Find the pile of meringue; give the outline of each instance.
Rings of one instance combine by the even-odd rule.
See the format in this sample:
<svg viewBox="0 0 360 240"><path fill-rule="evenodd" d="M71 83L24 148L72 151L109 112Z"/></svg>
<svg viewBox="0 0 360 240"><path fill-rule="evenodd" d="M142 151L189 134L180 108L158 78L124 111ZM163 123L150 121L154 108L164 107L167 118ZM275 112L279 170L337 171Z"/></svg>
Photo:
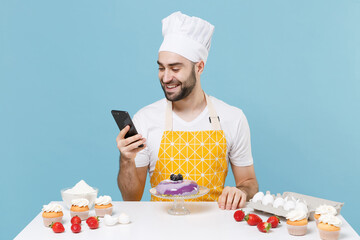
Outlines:
<svg viewBox="0 0 360 240"><path fill-rule="evenodd" d="M122 224L126 224L130 223L130 218L127 214L123 213L122 213L118 216L120 217L113 217L107 214L104 217L104 219L105 225L110 226L112 226L118 223Z"/></svg>
<svg viewBox="0 0 360 240"><path fill-rule="evenodd" d="M308 212L308 208L306 202L303 200L297 199L297 200L293 197L289 198L288 196L284 198L278 193L275 199L274 196L270 194L270 191L267 191L265 196L263 192L259 192L254 195L254 196L250 201L254 203L259 202L261 202L262 205L266 206L268 205L273 207L276 208L282 207L285 211L289 211L295 209L303 209L306 213Z"/></svg>

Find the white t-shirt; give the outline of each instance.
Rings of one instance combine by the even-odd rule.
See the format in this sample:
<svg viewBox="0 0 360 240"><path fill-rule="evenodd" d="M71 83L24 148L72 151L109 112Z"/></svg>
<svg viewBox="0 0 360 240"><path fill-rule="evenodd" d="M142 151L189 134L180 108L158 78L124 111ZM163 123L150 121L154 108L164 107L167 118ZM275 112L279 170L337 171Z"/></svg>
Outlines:
<svg viewBox="0 0 360 240"><path fill-rule="evenodd" d="M221 128L224 132L226 140L227 148L226 160L236 166L249 166L253 164L253 160L251 151L250 130L247 120L241 109L229 105L211 96L210 97L216 112L220 119ZM141 167L148 166L149 175L151 176L155 168L156 161L158 160L158 154L161 140L165 127L165 113L167 102L165 98L160 100L143 108L136 113L133 118L133 122L137 130L146 140L147 147L137 154L135 160L136 167ZM193 121L187 122L182 119L173 112L173 131L190 131L213 130L209 118L208 108L206 107Z"/></svg>

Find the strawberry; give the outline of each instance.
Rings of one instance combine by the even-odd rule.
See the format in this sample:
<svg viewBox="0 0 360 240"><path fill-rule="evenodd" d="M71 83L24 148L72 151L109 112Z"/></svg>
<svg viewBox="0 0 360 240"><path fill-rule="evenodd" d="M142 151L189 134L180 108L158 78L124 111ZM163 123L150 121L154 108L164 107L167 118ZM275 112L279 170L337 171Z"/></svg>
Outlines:
<svg viewBox="0 0 360 240"><path fill-rule="evenodd" d="M61 233L65 231L64 226L61 224L63 223L57 222L53 223L49 226L53 229L53 231L56 233Z"/></svg>
<svg viewBox="0 0 360 240"><path fill-rule="evenodd" d="M247 214L244 219L246 220L249 225L254 226L258 225L261 221L262 223L262 220L258 215L254 214Z"/></svg>
<svg viewBox="0 0 360 240"><path fill-rule="evenodd" d="M276 228L280 222L280 220L278 216L272 216L268 218L267 222L270 223L272 228Z"/></svg>
<svg viewBox="0 0 360 240"><path fill-rule="evenodd" d="M96 217L89 217L86 222L88 225L90 229L97 229L99 226L99 221L98 217L94 218Z"/></svg>
<svg viewBox="0 0 360 240"><path fill-rule="evenodd" d="M79 224L73 224L71 227L72 232L75 233L79 233L81 230L81 225Z"/></svg>
<svg viewBox="0 0 360 240"><path fill-rule="evenodd" d="M271 228L271 224L267 222L260 222L257 226L258 230L261 232L265 233L269 232L269 231Z"/></svg>
<svg viewBox="0 0 360 240"><path fill-rule="evenodd" d="M71 218L71 224L81 224L81 220L80 217L78 217L77 215Z"/></svg>
<svg viewBox="0 0 360 240"><path fill-rule="evenodd" d="M97 217L92 216L88 218L87 218L86 222L88 225L89 221L94 220L100 221L99 220L99 218Z"/></svg>
<svg viewBox="0 0 360 240"><path fill-rule="evenodd" d="M244 219L245 215L245 213L241 210L239 210L235 212L234 215L234 219L238 222L242 221Z"/></svg>

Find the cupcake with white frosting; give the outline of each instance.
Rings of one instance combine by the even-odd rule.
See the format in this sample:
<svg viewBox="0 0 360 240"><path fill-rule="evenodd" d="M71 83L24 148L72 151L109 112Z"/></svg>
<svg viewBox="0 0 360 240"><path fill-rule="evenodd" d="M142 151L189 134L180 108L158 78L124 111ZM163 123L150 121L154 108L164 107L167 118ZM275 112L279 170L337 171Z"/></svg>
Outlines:
<svg viewBox="0 0 360 240"><path fill-rule="evenodd" d="M300 208L291 211L286 215L287 223L287 228L290 235L298 236L302 236L306 234L307 230L308 222L307 216L307 212Z"/></svg>
<svg viewBox="0 0 360 240"><path fill-rule="evenodd" d="M80 217L81 220L85 220L88 218L89 214L89 200L88 200L84 198L81 198L77 199L73 199L71 202L72 205L70 209L70 213L71 217L77 216Z"/></svg>
<svg viewBox="0 0 360 240"><path fill-rule="evenodd" d="M327 205L321 205L317 207L315 211L314 216L317 225L319 223L319 219L321 215L325 215L329 214L334 216L337 215L337 211L333 206Z"/></svg>
<svg viewBox="0 0 360 240"><path fill-rule="evenodd" d="M319 231L320 237L321 239L326 240L336 240L339 238L340 232L340 227L342 224L341 220L337 217L331 214L327 214L325 215L321 215L319 218L319 222L317 226Z"/></svg>
<svg viewBox="0 0 360 240"><path fill-rule="evenodd" d="M107 214L110 215L112 214L113 206L111 202L112 202L112 200L110 196L104 195L105 196L101 196L95 200L95 210L96 216L100 217L104 217L106 213Z"/></svg>
<svg viewBox="0 0 360 240"><path fill-rule="evenodd" d="M55 203L51 203L47 205L43 205L42 211L44 212L42 214L44 225L48 227L53 223L62 221L63 213L63 209L61 205Z"/></svg>

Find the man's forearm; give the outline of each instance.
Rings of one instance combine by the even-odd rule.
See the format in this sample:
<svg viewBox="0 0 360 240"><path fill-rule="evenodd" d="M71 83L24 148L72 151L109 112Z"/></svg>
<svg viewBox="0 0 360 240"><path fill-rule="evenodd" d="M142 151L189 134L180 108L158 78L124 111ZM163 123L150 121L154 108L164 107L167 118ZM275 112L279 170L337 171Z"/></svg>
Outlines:
<svg viewBox="0 0 360 240"><path fill-rule="evenodd" d="M256 179L249 179L236 186L236 187L241 190L245 191L245 193L247 194L247 198L246 201L249 201L258 191L258 183Z"/></svg>
<svg viewBox="0 0 360 240"><path fill-rule="evenodd" d="M133 160L124 160L120 158L120 165L117 182L118 180L118 186L121 192L123 200L126 201L139 201L141 200L144 189L144 187L141 182L137 174L135 163Z"/></svg>

